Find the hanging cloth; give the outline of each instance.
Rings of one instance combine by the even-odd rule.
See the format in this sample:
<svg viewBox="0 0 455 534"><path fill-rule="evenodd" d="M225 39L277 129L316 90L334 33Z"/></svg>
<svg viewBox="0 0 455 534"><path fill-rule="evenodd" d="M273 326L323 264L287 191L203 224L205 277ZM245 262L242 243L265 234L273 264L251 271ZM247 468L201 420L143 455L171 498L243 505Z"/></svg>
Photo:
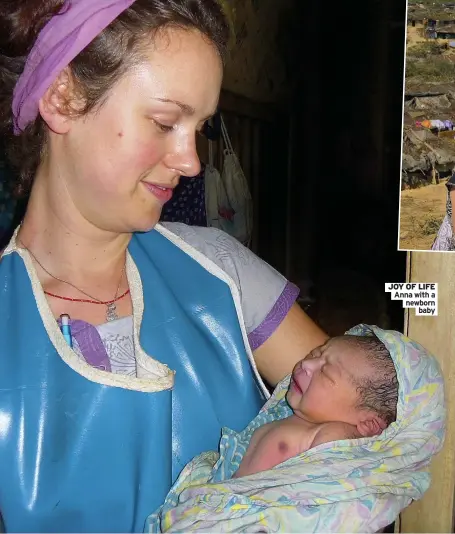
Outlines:
<svg viewBox="0 0 455 534"><path fill-rule="evenodd" d="M213 142L209 140L209 163L205 169L205 202L207 221L207 226L217 228L226 232L232 234L234 223L234 212L230 204L225 187L220 174L214 165Z"/></svg>
<svg viewBox="0 0 455 534"><path fill-rule="evenodd" d="M253 208L252 199L247 180L231 142L224 119L221 114L221 130L225 146L224 155L224 163L221 177L229 204L233 212L233 216L230 227L229 233L245 245L250 247L253 227Z"/></svg>

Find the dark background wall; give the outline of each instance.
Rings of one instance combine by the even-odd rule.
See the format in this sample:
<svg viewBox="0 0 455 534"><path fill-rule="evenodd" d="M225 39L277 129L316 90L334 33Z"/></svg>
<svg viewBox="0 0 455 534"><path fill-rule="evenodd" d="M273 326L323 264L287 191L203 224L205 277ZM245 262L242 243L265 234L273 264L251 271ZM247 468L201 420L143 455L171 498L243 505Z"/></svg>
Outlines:
<svg viewBox="0 0 455 534"><path fill-rule="evenodd" d="M403 78L406 4L404 0L367 0L361 3L295 2L287 31L287 61L290 66L288 113L270 129L262 162L262 179L268 182L261 188L258 253L295 280L313 280L320 305L324 310L315 312L323 324L325 315L340 314L344 306L353 309L352 321L368 320L402 328L403 314L402 306L384 300L384 282L405 280L406 254L397 250ZM288 140L292 145L290 170L287 174ZM290 237L286 232L286 220L290 217ZM286 197L286 181L288 177L291 183Z"/></svg>

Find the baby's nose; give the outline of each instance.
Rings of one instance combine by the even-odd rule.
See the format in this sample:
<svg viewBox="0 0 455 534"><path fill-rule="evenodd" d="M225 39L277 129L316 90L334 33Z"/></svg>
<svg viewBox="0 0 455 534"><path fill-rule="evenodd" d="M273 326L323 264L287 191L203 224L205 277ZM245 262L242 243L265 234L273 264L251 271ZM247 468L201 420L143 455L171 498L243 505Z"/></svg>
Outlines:
<svg viewBox="0 0 455 534"><path fill-rule="evenodd" d="M315 372L321 368L324 362L322 357L318 357L320 358L311 358L304 360L303 365L304 368L311 372Z"/></svg>

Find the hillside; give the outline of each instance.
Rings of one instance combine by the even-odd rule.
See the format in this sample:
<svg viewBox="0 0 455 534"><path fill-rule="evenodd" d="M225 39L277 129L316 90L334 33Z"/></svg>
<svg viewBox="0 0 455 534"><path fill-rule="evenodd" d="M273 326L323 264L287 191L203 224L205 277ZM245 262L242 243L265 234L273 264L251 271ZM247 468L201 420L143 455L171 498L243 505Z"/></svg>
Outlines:
<svg viewBox="0 0 455 534"><path fill-rule="evenodd" d="M442 21L446 21L455 19L455 2L450 2L438 0L433 1L425 0L421 2L410 2L408 5L408 19L418 19L427 18Z"/></svg>

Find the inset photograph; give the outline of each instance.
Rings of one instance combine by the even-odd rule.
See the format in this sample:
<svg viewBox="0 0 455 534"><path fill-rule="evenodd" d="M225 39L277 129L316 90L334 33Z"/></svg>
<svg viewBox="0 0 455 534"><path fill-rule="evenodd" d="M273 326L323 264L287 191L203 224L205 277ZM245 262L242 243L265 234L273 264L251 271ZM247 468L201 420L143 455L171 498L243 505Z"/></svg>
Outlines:
<svg viewBox="0 0 455 534"><path fill-rule="evenodd" d="M398 249L404 250L455 251L454 224L452 214L452 206L455 201L455 3L424 0L420 2L408 2L407 18L406 60L405 69L402 162L399 241Z"/></svg>

